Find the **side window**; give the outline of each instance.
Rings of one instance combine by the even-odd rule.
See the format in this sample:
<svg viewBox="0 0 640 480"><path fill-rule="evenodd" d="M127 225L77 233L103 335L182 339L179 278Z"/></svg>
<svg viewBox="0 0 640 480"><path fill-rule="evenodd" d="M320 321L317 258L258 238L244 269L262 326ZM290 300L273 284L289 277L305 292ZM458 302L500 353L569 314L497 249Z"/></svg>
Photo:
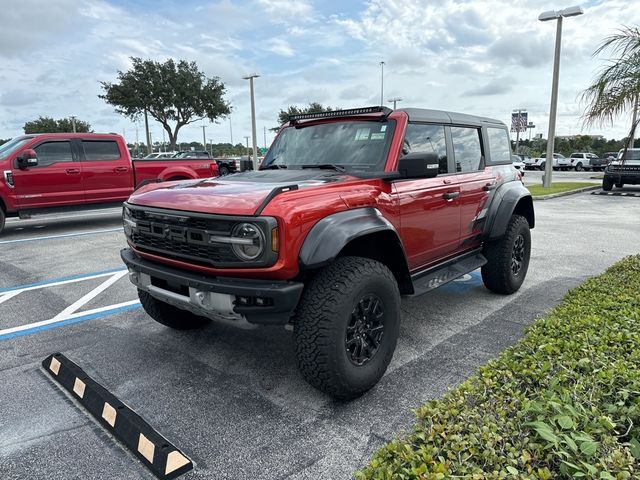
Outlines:
<svg viewBox="0 0 640 480"><path fill-rule="evenodd" d="M114 141L103 141L83 140L82 143L85 154L85 159L88 161L113 160L121 158L117 143Z"/></svg>
<svg viewBox="0 0 640 480"><path fill-rule="evenodd" d="M61 162L72 162L73 158L71 149L71 145L69 141L55 141L51 142L46 142L35 147L38 159L38 167L42 167Z"/></svg>
<svg viewBox="0 0 640 480"><path fill-rule="evenodd" d="M487 132L489 144L489 149L491 157L491 164L504 164L509 163L511 156L510 144L508 134L505 129L497 128L487 128Z"/></svg>
<svg viewBox="0 0 640 480"><path fill-rule="evenodd" d="M482 154L479 133L479 129L467 127L451 127L452 139L453 141L456 172L461 173L478 171L480 164Z"/></svg>
<svg viewBox="0 0 640 480"><path fill-rule="evenodd" d="M410 123L407 127L405 135L403 151L406 153L414 152L437 153L439 160L439 165L438 174L448 174L447 154L445 134L444 126L440 125L415 124Z"/></svg>

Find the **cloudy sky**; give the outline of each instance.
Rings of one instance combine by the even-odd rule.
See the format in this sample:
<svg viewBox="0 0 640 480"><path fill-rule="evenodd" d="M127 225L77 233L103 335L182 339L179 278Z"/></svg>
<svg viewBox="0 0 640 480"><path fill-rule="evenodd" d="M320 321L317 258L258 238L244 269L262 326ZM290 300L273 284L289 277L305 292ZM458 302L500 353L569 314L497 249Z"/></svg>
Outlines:
<svg viewBox="0 0 640 480"><path fill-rule="evenodd" d="M539 133L546 137L556 22L537 22L539 12L573 5L547 1L523 0L321 0L201 0L3 0L0 16L0 139L20 135L24 123L41 115L58 118L73 115L90 122L95 131L124 133L129 142L135 142L136 124L118 114L96 96L101 92L99 81L114 81L118 70L128 70L131 55L161 61L167 58L195 60L207 76L218 76L227 86L226 98L232 105L231 123L234 143L242 142L250 132L249 88L242 76L252 71L262 75L255 82L259 147L264 144L263 128L275 127L279 109L314 102L346 108L380 103L380 61L384 61L384 98L403 97L399 106L433 108L485 115L509 122L512 109L525 108ZM580 119L583 108L578 97L604 61L590 57L602 38L623 25L640 24L640 8L631 7L637 0L584 1L585 15L567 19L564 24L557 134L597 133L613 139L625 136L630 119L621 117L613 126L583 130ZM207 140L230 141L230 123L227 118L216 124L201 122L184 127L179 137L181 141L202 140L202 124L207 125ZM154 122L151 127L154 140L162 137L160 125ZM143 141L142 124L138 124L139 141ZM273 136L267 131L267 144Z"/></svg>

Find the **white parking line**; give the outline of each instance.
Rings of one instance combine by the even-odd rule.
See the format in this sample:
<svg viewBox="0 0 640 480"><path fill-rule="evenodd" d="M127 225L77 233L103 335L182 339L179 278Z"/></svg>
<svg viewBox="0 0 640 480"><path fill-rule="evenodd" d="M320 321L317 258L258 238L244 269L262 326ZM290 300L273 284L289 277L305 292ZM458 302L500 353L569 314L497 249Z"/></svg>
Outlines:
<svg viewBox="0 0 640 480"><path fill-rule="evenodd" d="M124 271L112 274L111 278L108 279L76 301L54 317L52 319L63 319L67 318L106 289L115 283L129 272L125 269Z"/></svg>
<svg viewBox="0 0 640 480"><path fill-rule="evenodd" d="M34 331L42 330L46 327L55 324L71 323L74 319L82 319L99 318L101 313L105 312L113 313L118 310L125 311L138 306L140 302L137 300L130 301L93 309L74 313L62 318L55 317L50 319L24 325L0 330L0 339L6 338L10 338L17 333L28 331Z"/></svg>
<svg viewBox="0 0 640 480"><path fill-rule="evenodd" d="M37 289L63 285L66 284L79 282L83 281L112 275L127 271L126 267L116 269L100 272L93 274L84 274L69 278L57 280L51 280L29 285L20 286L0 291L0 298L4 299L4 296L13 293L12 297L19 293Z"/></svg>
<svg viewBox="0 0 640 480"><path fill-rule="evenodd" d="M97 230L74 233L44 236L36 237L32 237L20 239L0 241L0 244L8 244L28 242L34 241L47 240L79 236L92 235L121 231L123 230L122 226L117 228L114 228Z"/></svg>
<svg viewBox="0 0 640 480"><path fill-rule="evenodd" d="M16 291L12 292L0 294L0 304L1 304L22 292L20 291Z"/></svg>

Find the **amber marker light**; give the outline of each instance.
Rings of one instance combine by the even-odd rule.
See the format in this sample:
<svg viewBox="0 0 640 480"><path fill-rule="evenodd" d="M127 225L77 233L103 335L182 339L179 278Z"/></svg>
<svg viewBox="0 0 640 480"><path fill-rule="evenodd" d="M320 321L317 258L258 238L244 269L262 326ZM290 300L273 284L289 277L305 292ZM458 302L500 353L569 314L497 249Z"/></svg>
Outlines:
<svg viewBox="0 0 640 480"><path fill-rule="evenodd" d="M271 232L271 241L272 249L275 253L279 251L279 243L278 230L277 228L273 228Z"/></svg>

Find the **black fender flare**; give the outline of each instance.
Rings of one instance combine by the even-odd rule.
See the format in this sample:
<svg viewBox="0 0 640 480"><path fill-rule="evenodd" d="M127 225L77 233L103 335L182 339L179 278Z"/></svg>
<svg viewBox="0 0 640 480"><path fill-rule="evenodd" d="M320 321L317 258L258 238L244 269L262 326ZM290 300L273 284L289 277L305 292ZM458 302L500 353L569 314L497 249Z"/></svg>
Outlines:
<svg viewBox="0 0 640 480"><path fill-rule="evenodd" d="M399 245L403 248L398 233L391 223L386 219L378 209L370 207L339 212L325 217L319 221L311 228L304 241L299 254L299 263L301 268L306 269L318 268L327 264L337 257L344 247L353 240L369 234L385 231L392 231L398 241Z"/></svg>
<svg viewBox="0 0 640 480"><path fill-rule="evenodd" d="M519 204L526 210L522 212L528 221L530 228L535 227L535 222L532 198L528 189L520 182L513 181L501 185L496 191L488 213L488 220L485 225L484 238L488 240L495 240L503 236L506 230L509 221Z"/></svg>

